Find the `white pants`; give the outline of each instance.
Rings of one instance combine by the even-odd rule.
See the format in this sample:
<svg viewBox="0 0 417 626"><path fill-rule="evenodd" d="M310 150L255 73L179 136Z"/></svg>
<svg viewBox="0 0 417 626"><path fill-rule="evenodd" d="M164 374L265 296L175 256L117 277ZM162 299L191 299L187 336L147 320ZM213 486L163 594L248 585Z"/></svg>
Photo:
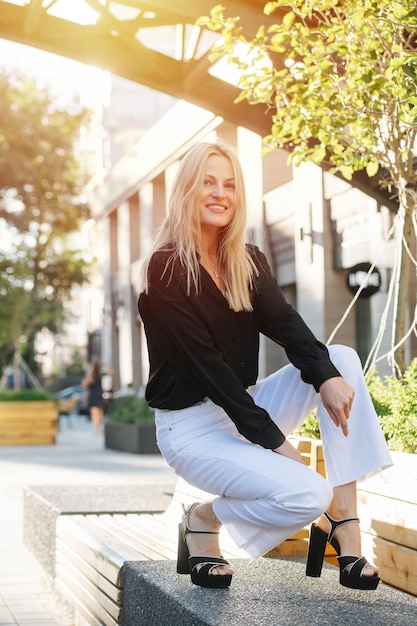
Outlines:
<svg viewBox="0 0 417 626"><path fill-rule="evenodd" d="M157 439L159 447L168 464L189 483L218 496L213 503L214 512L238 546L254 557L260 556L315 519L325 511L332 499L333 487L364 478L391 465L392 461L366 386L358 356L353 349L342 346L329 346L330 357L343 376L356 391L349 420L349 436L345 437L340 429L333 424L313 387L301 380L300 372L290 364L248 389L256 404L266 409L282 431L288 436L317 406L327 474L327 480L310 468L250 442L241 436L224 410L208 400L186 409L169 411L156 410Z"/></svg>

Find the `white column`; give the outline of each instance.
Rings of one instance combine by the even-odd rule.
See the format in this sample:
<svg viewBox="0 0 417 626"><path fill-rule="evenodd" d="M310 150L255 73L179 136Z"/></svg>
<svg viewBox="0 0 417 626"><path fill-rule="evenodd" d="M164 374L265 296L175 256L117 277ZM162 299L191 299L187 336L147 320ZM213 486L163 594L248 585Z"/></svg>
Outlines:
<svg viewBox="0 0 417 626"><path fill-rule="evenodd" d="M139 190L140 222L140 254L142 258L150 251L154 237L153 202L153 188L152 183L147 183ZM141 360L142 384L145 386L149 375L149 360L145 335L143 326L141 323Z"/></svg>
<svg viewBox="0 0 417 626"><path fill-rule="evenodd" d="M147 254L151 247L153 242L154 236L153 204L153 188L152 183L147 183L139 190L140 224L140 253L141 257Z"/></svg>
<svg viewBox="0 0 417 626"><path fill-rule="evenodd" d="M247 201L247 219L248 237L251 243L257 244L262 250L264 244L263 235L264 231L263 222L263 180L261 150L262 150L262 140L260 136L244 128L239 127L237 135L238 139L238 154L242 166L245 182Z"/></svg>
<svg viewBox="0 0 417 626"><path fill-rule="evenodd" d="M324 308L325 298L324 244L323 211L324 207L323 190L323 177L321 169L312 163L305 163L293 168L293 183L295 218L295 255L297 299L297 309L313 332L321 341L326 341Z"/></svg>
<svg viewBox="0 0 417 626"><path fill-rule="evenodd" d="M261 151L262 151L262 138L258 135L240 126L237 133L238 141L238 152L243 171L245 183L247 204L247 241L256 245L265 252L264 231L263 188L263 175ZM267 373L265 348L266 338L261 334L260 340L259 363L259 378L264 378Z"/></svg>
<svg viewBox="0 0 417 626"><path fill-rule="evenodd" d="M96 248L101 256L100 260L102 269L102 278L103 282L102 302L103 309L102 322L101 356L104 362L111 364L113 362L112 347L112 326L111 303L111 271L110 248L110 218L106 215L98 224L96 243ZM103 245L97 245L101 241Z"/></svg>
<svg viewBox="0 0 417 626"><path fill-rule="evenodd" d="M130 219L129 206L126 201L118 207L117 219L118 225L118 240L117 244L118 254L118 302L116 323L118 328L119 344L119 366L120 386L125 387L131 383L133 379L132 348L132 312L131 291L130 268Z"/></svg>

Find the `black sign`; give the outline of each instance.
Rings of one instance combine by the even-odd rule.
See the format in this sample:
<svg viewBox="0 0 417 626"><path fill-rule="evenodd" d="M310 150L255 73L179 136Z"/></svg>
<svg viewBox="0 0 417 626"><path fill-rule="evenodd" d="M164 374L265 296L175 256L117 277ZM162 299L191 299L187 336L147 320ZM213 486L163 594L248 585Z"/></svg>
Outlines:
<svg viewBox="0 0 417 626"><path fill-rule="evenodd" d="M375 266L369 276L368 273L372 266L367 261L356 265L349 269L346 275L346 284L351 293L356 294L356 293L360 287L364 286L358 297L360 298L368 298L378 292L381 286L381 275L378 269Z"/></svg>

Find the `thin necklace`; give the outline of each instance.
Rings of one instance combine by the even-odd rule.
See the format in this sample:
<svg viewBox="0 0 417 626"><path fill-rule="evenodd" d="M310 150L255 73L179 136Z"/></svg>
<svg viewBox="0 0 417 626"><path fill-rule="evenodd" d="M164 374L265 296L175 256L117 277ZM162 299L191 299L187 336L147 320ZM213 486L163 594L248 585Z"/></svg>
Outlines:
<svg viewBox="0 0 417 626"><path fill-rule="evenodd" d="M214 265L211 266L214 276L217 278L219 277L219 274ZM218 268L218 263L217 266Z"/></svg>
<svg viewBox="0 0 417 626"><path fill-rule="evenodd" d="M219 278L219 273L215 267L210 260L210 263L207 262L207 264L209 267L209 268L213 273L215 277L215 278ZM217 262L217 266L218 268L218 264Z"/></svg>

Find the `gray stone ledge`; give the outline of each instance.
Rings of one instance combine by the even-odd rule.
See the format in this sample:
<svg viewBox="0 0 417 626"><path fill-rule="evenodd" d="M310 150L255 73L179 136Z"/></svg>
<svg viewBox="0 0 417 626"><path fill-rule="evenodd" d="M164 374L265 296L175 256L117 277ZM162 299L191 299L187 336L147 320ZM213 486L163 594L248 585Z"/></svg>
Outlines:
<svg viewBox="0 0 417 626"><path fill-rule="evenodd" d="M289 626L362 626L409 626L415 623L417 607L416 598L381 583L376 591L349 590L338 583L338 569L325 563L321 578L306 578L305 573L305 561L298 559L275 559L233 560L235 572L230 589L204 589L192 585L189 576L177 574L174 561L126 562L123 571L124 582L123 599L123 626Z"/></svg>
<svg viewBox="0 0 417 626"><path fill-rule="evenodd" d="M50 577L55 577L55 554L56 520L61 515L83 514L148 513L159 513L164 511L170 504L175 485L168 485L134 485L86 486L72 485L31 486L24 488L24 505L23 536L24 542L38 560Z"/></svg>

